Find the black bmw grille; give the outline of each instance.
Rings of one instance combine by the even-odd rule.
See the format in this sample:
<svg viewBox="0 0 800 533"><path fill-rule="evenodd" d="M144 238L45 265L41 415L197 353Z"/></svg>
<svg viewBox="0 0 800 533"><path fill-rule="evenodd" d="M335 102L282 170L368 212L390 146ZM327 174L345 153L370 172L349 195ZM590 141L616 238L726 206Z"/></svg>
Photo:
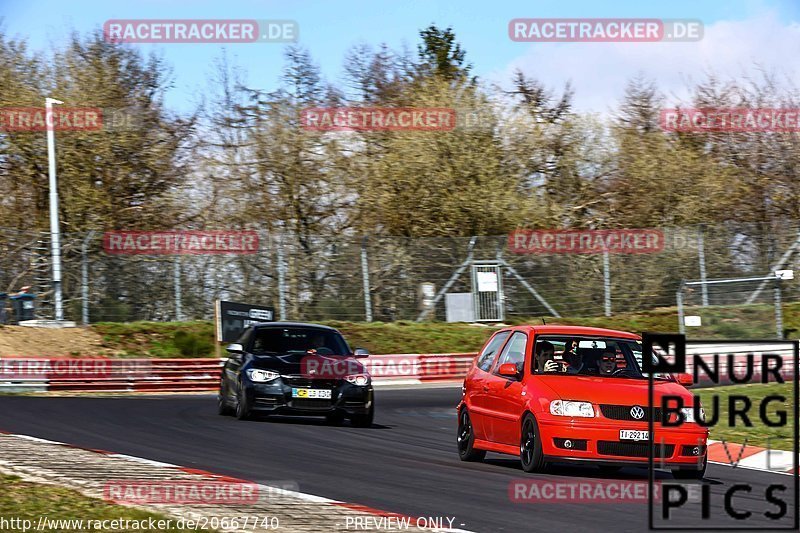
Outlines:
<svg viewBox="0 0 800 533"><path fill-rule="evenodd" d="M609 441L598 441L597 446L598 453L604 455L645 458L649 456L649 444L646 442L641 443ZM665 445L659 445L655 446L654 453L654 458L668 458L672 456L674 451L675 446L670 443Z"/></svg>
<svg viewBox="0 0 800 533"><path fill-rule="evenodd" d="M338 386L339 384L338 380L332 379L312 379L306 376L294 375L288 376L284 375L282 377L285 384L291 387L304 388L328 388L332 389Z"/></svg>
<svg viewBox="0 0 800 533"><path fill-rule="evenodd" d="M661 415L661 408L652 409L645 406L639 406L644 410L645 414L644 418L638 419L634 418L631 414L631 409L635 406L601 404L600 409L603 416L610 419L628 421L648 421L652 411L654 411L655 417L654 422L659 422Z"/></svg>
<svg viewBox="0 0 800 533"><path fill-rule="evenodd" d="M302 409L319 409L330 408L332 405L332 400L326 399L308 399L294 398L292 401L292 407Z"/></svg>

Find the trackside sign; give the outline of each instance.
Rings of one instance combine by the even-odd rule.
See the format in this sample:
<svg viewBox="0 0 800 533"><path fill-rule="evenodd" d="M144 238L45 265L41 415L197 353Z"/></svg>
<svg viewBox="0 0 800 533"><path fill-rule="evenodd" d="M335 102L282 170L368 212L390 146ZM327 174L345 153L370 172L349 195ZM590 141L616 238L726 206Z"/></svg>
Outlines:
<svg viewBox="0 0 800 533"><path fill-rule="evenodd" d="M522 254L588 254L609 253L638 254L657 253L663 251L665 239L662 231L655 229L581 230L537 230L517 229L510 233L508 239L508 246L511 252Z"/></svg>

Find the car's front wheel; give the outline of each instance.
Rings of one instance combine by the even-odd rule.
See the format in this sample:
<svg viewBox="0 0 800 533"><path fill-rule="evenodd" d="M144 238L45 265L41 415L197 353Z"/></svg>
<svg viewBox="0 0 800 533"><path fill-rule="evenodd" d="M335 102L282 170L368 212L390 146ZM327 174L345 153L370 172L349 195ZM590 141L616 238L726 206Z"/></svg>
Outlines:
<svg viewBox="0 0 800 533"><path fill-rule="evenodd" d="M222 416L229 416L234 414L234 410L230 406L227 399L228 395L227 390L223 382L221 382L219 391L218 396L218 414Z"/></svg>
<svg viewBox="0 0 800 533"><path fill-rule="evenodd" d="M701 468L697 469L676 469L672 470L673 478L681 480L702 480L705 476L707 465L707 458L704 458Z"/></svg>
<svg viewBox="0 0 800 533"><path fill-rule="evenodd" d="M250 418L252 408L245 392L244 388L240 386L237 395L237 401L235 413L236 418L240 420L246 420Z"/></svg>
<svg viewBox="0 0 800 533"><path fill-rule="evenodd" d="M544 459L542 448L541 437L537 423L534 417L529 413L523 418L520 446L520 459L523 471L530 473L543 471L546 466Z"/></svg>
<svg viewBox="0 0 800 533"><path fill-rule="evenodd" d="M482 461L485 457L487 451L475 449L474 444L475 437L473 427L467 409L463 408L459 415L459 421L457 433L457 440L459 456L460 460L472 462Z"/></svg>
<svg viewBox="0 0 800 533"><path fill-rule="evenodd" d="M373 426L374 414L374 400L373 400L367 413L361 414L351 415L350 420L352 426L362 428L367 428Z"/></svg>

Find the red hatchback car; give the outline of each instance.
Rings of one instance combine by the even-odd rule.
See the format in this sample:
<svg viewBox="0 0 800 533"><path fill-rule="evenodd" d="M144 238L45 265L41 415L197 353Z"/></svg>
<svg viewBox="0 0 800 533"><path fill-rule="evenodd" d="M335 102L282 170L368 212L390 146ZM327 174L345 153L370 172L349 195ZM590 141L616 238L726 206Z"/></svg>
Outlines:
<svg viewBox="0 0 800 533"><path fill-rule="evenodd" d="M597 328L568 326L516 326L497 331L482 348L464 382L462 399L458 406L458 448L461 461L480 461L488 451L519 456L526 472L542 471L550 462L578 462L594 464L608 470L615 470L627 465L646 466L649 460L649 415L654 417L654 458L657 467L670 469L676 478L701 479L705 473L708 430L694 421L705 416L693 394L671 375L654 375L654 409L648 409L648 378L642 371L642 346L640 336L631 333ZM663 395L683 397L684 424L669 427L661 425L661 399Z"/></svg>

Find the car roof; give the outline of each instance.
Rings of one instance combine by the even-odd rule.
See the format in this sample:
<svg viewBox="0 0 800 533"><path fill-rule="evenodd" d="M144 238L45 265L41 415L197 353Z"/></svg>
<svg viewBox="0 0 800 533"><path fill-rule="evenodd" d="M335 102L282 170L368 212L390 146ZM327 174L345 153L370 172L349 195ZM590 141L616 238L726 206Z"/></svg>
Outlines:
<svg viewBox="0 0 800 533"><path fill-rule="evenodd" d="M593 327L581 326L555 325L529 325L525 326L519 326L511 329L526 329L531 330L536 334L553 334L583 336L594 336L623 338L637 340L642 338L638 335L633 333L617 330Z"/></svg>
<svg viewBox="0 0 800 533"><path fill-rule="evenodd" d="M297 327L314 328L335 331L339 331L332 327L320 324L296 322L283 322L279 321L277 322L262 322L257 324L253 324L253 329L279 328L280 327Z"/></svg>

